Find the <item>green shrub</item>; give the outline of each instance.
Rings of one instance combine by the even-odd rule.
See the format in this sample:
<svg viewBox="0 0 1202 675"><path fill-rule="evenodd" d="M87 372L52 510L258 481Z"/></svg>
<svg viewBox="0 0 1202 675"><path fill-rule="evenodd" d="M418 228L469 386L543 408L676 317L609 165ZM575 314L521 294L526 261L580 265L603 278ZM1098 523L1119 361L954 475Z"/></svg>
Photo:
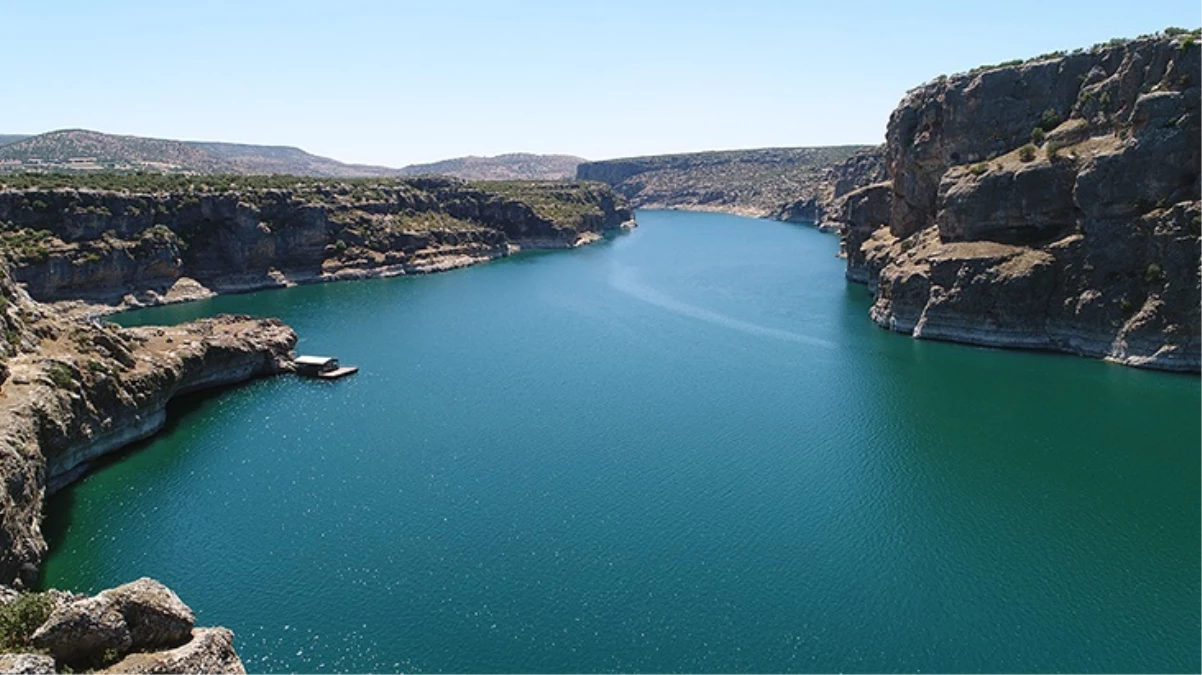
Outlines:
<svg viewBox="0 0 1202 675"><path fill-rule="evenodd" d="M1165 279L1165 274L1161 265L1155 262L1151 262L1146 268L1144 278L1146 283L1150 285L1160 285L1164 283Z"/></svg>
<svg viewBox="0 0 1202 675"><path fill-rule="evenodd" d="M1049 160L1054 161L1060 158L1060 150L1062 149L1062 145L1058 142L1052 141L1045 146L1045 153Z"/></svg>
<svg viewBox="0 0 1202 675"><path fill-rule="evenodd" d="M1031 144L1023 145L1019 150L1019 159L1024 163L1033 161L1036 156L1036 150L1035 146Z"/></svg>
<svg viewBox="0 0 1202 675"><path fill-rule="evenodd" d="M1060 125L1062 120L1054 108L1048 108L1042 113L1039 126L1043 131L1050 131Z"/></svg>
<svg viewBox="0 0 1202 675"><path fill-rule="evenodd" d="M64 364L55 362L49 367L49 376L53 384L60 389L69 389L73 387L75 379L71 369Z"/></svg>
<svg viewBox="0 0 1202 675"><path fill-rule="evenodd" d="M30 637L48 618L55 605L53 597L46 593L21 593L14 601L0 607L0 652L30 651Z"/></svg>
<svg viewBox="0 0 1202 675"><path fill-rule="evenodd" d="M1043 128L1037 126L1033 128L1030 135L1030 139L1033 144L1037 146L1042 145L1046 138L1046 134Z"/></svg>
<svg viewBox="0 0 1202 675"><path fill-rule="evenodd" d="M975 176L978 176L982 175L988 171L988 166L984 163L977 163L970 168L970 172Z"/></svg>
<svg viewBox="0 0 1202 675"><path fill-rule="evenodd" d="M1195 36L1191 34L1186 37L1181 44L1182 51L1187 50L1193 46L1196 42Z"/></svg>

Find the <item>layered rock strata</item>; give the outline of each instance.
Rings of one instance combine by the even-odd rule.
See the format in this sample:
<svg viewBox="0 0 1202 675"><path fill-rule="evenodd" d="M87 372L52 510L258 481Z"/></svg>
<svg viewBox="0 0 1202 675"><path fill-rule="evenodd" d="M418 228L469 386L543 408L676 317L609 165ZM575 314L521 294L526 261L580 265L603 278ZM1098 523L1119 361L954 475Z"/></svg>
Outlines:
<svg viewBox="0 0 1202 675"><path fill-rule="evenodd" d="M20 186L0 188L0 248L7 249L16 277L38 301L80 300L114 306L138 306L310 282L432 272L502 257L522 248L567 248L595 241L605 231L633 225L633 214L608 186L592 183L474 183L435 177L385 181L336 182L280 178L248 178L223 186L215 179L181 187L163 176L126 188ZM85 185L105 178L78 177L72 182Z"/></svg>
<svg viewBox="0 0 1202 675"><path fill-rule="evenodd" d="M844 223L848 278L874 288L873 320L887 328L921 337L986 345L1055 350L1159 369L1198 372L1202 342L1199 317L1199 246L1200 218L1199 49L1193 36L1154 36L941 79L911 91L889 119L886 150L889 180L847 193L836 217Z"/></svg>

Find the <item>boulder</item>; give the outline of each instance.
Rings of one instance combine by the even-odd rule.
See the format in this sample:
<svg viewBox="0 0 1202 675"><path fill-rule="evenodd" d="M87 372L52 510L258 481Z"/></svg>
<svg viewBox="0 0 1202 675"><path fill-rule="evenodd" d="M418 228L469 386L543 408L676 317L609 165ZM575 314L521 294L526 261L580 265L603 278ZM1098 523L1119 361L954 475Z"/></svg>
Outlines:
<svg viewBox="0 0 1202 675"><path fill-rule="evenodd" d="M176 646L190 639L195 620L193 612L179 598L174 592L156 580L144 577L135 581L101 593L99 597L108 599L122 616L129 630L133 650L143 650L166 646Z"/></svg>
<svg viewBox="0 0 1202 675"><path fill-rule="evenodd" d="M16 653L18 654L0 654L0 673L19 675L56 674L54 658L48 655L40 654Z"/></svg>
<svg viewBox="0 0 1202 675"><path fill-rule="evenodd" d="M69 664L86 664L106 654L123 654L129 651L133 643L129 628L124 618L110 600L100 597L95 597L68 603L55 609L44 623L32 636L32 643L36 648L46 650L58 661Z"/></svg>
<svg viewBox="0 0 1202 675"><path fill-rule="evenodd" d="M145 674L172 673L190 674L225 673L246 674L246 670L234 650L232 632L224 628L199 628L192 631L192 639L183 645L173 649L155 652L132 654L100 672L107 673Z"/></svg>

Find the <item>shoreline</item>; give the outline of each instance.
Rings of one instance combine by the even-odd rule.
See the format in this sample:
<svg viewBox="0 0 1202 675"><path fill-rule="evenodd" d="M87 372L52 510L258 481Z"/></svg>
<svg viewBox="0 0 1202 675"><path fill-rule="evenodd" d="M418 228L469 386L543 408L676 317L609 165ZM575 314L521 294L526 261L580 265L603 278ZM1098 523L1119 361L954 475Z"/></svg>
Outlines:
<svg viewBox="0 0 1202 675"><path fill-rule="evenodd" d="M528 251L567 250L589 245L604 240L607 232L628 232L638 226L632 218L603 233L587 231L578 232L575 240L570 243L551 239L524 240L489 249L479 254L452 252L436 254L421 260L368 267L343 267L327 272L286 273L275 269L269 276L243 280L231 278L208 287L191 277L181 277L164 293L148 290L136 295L132 293L125 295L117 305L99 300L78 299L41 302L64 318L86 319L142 309L200 301L224 295L235 295L290 288L305 285L435 274L492 262Z"/></svg>

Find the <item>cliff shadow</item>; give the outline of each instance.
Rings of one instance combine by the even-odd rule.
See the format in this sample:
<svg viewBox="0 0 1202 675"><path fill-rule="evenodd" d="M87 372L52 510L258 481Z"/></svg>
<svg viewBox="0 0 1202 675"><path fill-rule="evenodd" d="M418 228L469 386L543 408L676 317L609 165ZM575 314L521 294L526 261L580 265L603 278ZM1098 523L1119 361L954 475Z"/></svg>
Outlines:
<svg viewBox="0 0 1202 675"><path fill-rule="evenodd" d="M63 546L77 514L77 490L87 482L92 476L142 450L158 440L161 436L175 431L181 422L200 409L209 401L237 389L251 385L256 379L213 388L174 397L166 404L166 417L163 427L147 438L130 444L87 463L78 478L45 499L41 531L47 546L47 555ZM37 588L44 587L45 565L39 568Z"/></svg>

